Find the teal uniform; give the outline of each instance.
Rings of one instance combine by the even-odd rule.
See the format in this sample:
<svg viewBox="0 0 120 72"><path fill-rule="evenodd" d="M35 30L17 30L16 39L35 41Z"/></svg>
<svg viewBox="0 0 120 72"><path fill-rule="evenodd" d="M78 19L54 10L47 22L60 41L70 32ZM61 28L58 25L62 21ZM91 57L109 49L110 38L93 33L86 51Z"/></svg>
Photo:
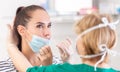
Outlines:
<svg viewBox="0 0 120 72"><path fill-rule="evenodd" d="M64 64L53 65L38 67L40 66L36 66L29 68L28 68L26 72L95 72L94 70L94 66L92 66L85 64L78 64L72 65L68 63L64 63ZM112 68L97 68L97 71L96 72L120 72L120 71L118 71Z"/></svg>

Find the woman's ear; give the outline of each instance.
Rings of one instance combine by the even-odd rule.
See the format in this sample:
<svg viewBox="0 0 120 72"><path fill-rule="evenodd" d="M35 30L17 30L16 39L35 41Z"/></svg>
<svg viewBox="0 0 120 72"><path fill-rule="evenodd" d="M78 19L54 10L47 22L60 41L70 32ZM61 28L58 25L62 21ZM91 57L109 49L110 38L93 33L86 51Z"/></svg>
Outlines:
<svg viewBox="0 0 120 72"><path fill-rule="evenodd" d="M78 54L83 55L85 54L85 48L82 42L82 39L81 38L77 40L76 45L77 50Z"/></svg>
<svg viewBox="0 0 120 72"><path fill-rule="evenodd" d="M32 37L30 33L28 33L30 32L26 30L25 26L19 25L18 25L17 29L19 34L21 34L19 35L26 39L30 41L32 40Z"/></svg>
<svg viewBox="0 0 120 72"><path fill-rule="evenodd" d="M25 36L25 27L21 25L18 25L17 29L19 34L22 36Z"/></svg>

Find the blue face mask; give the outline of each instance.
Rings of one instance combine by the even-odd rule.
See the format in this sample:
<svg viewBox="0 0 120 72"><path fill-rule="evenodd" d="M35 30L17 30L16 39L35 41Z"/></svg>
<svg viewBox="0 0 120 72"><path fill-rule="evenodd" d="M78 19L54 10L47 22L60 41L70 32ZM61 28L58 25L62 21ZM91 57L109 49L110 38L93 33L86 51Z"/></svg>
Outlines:
<svg viewBox="0 0 120 72"><path fill-rule="evenodd" d="M29 41L29 46L30 46L33 52L39 52L40 48L44 47L45 45L49 45L50 40L36 36L37 35L33 35L32 37L32 41L30 43Z"/></svg>

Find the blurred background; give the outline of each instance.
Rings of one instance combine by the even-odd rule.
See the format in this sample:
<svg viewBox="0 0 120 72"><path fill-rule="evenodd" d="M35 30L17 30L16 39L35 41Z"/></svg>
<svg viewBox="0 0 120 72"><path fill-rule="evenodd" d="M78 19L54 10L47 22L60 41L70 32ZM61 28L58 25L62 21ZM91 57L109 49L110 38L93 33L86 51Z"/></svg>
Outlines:
<svg viewBox="0 0 120 72"><path fill-rule="evenodd" d="M4 0L0 1L0 60L5 60L8 55L7 51L6 50L6 41L7 29L6 25L8 24L12 24L15 16L16 9L20 6L26 6L34 4L35 5L39 5L44 7L48 12L51 17L52 25L52 41L51 46L54 54L59 56L59 53L57 47L56 49L56 44L68 37L70 37L73 42L73 52L75 49L75 40L76 36L73 29L74 25L75 22L79 19L83 17L84 15L89 14L93 12L98 12L102 14L106 13L112 15L114 19L115 20L120 19L120 0ZM109 62L113 68L120 69L120 56L112 57L111 55L111 58ZM118 43L116 47L113 49L115 50L119 52L120 52L120 48L119 50L120 44L120 37L119 39L120 33L120 29L119 31L120 23L117 27L118 39ZM73 54L74 59L71 61L74 63L81 63L81 62L78 56L75 55L77 54Z"/></svg>

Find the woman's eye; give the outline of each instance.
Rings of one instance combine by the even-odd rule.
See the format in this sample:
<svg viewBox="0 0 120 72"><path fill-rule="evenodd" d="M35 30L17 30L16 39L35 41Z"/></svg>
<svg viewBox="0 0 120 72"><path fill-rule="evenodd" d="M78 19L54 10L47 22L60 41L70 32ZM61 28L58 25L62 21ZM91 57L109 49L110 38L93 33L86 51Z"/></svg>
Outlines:
<svg viewBox="0 0 120 72"><path fill-rule="evenodd" d="M51 28L51 25L48 25L48 28Z"/></svg>
<svg viewBox="0 0 120 72"><path fill-rule="evenodd" d="M42 28L42 25L38 25L35 27L39 28Z"/></svg>

